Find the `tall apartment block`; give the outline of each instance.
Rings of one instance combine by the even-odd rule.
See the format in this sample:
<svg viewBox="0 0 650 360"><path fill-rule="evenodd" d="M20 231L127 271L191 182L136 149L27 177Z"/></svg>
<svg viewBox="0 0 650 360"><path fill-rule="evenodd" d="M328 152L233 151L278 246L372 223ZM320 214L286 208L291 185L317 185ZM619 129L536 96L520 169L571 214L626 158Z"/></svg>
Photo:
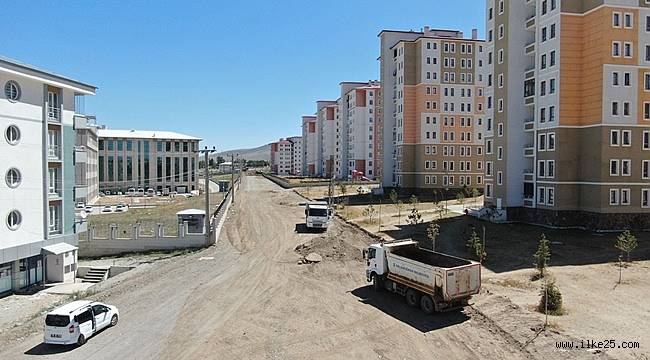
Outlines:
<svg viewBox="0 0 650 360"><path fill-rule="evenodd" d="M340 143L340 135L337 127L338 109L337 101L322 101L317 101L317 110L316 114L317 120L317 126L319 130L318 149L318 158L320 162L320 172L317 173L318 176L329 178L335 175L335 169L337 150L337 143Z"/></svg>
<svg viewBox="0 0 650 360"><path fill-rule="evenodd" d="M529 0L523 1L487 0L487 45L488 86L486 90L488 129L486 136L486 205L495 209L494 215L502 219L518 220L557 226L578 226L596 229L618 229L626 227L650 227L650 71L650 5L647 1L631 0Z"/></svg>
<svg viewBox="0 0 650 360"><path fill-rule="evenodd" d="M153 189L164 194L175 191L179 193L185 193L198 189L198 177L196 171L198 167L198 153L200 138L167 131L148 131L99 129L98 133L99 141L99 183L101 191L118 192L126 193L129 188Z"/></svg>
<svg viewBox="0 0 650 360"><path fill-rule="evenodd" d="M0 170L4 178L0 190L0 295L11 293L45 281L73 281L77 264L76 232L81 231L82 223L75 219L74 205L78 188L75 182L75 163L82 153L75 148L75 115L84 96L95 94L96 87L12 60L0 58L0 83L2 87L0 98L0 124L3 134L0 144Z"/></svg>
<svg viewBox="0 0 650 360"><path fill-rule="evenodd" d="M315 176L320 173L320 162L318 154L320 149L319 144L319 140L320 136L317 125L317 116L302 116L302 174L306 176Z"/></svg>
<svg viewBox="0 0 650 360"><path fill-rule="evenodd" d="M302 151L301 141L302 137L291 137L286 139L281 139L277 142L271 143L271 171L279 175L301 175L302 165L300 160Z"/></svg>
<svg viewBox="0 0 650 360"><path fill-rule="evenodd" d="M381 88L381 106L383 134L383 163L382 186L387 187L398 187L411 192L422 193L434 188L447 189L459 189L465 187L482 187L484 170L485 101L483 72L485 52L484 41L477 38L477 32L473 29L471 38L465 38L461 31L431 29L425 26L422 32L382 30L379 35L381 45L380 64Z"/></svg>
<svg viewBox="0 0 650 360"><path fill-rule="evenodd" d="M99 198L98 152L98 137L97 132L99 127L94 116L88 116L75 114L74 118L75 138L75 193L76 201L86 204L92 204Z"/></svg>
<svg viewBox="0 0 650 360"><path fill-rule="evenodd" d="M381 138L377 136L375 127L377 115L377 99L380 93L380 88L378 80L353 88L344 94L342 103L345 103L347 110L347 137L347 146L343 146L347 154L347 172L344 177L348 177L356 173L370 179L374 179L376 175L376 150L378 142Z"/></svg>
<svg viewBox="0 0 650 360"><path fill-rule="evenodd" d="M292 164L291 173L297 176L302 175L302 136L294 136L286 139L292 143L292 151L291 155L292 159Z"/></svg>

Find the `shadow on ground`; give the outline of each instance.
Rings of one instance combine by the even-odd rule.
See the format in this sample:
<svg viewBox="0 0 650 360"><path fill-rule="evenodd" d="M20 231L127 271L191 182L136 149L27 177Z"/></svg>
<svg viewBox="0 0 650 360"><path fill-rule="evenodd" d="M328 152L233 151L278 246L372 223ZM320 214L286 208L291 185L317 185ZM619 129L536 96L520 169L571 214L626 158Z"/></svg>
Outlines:
<svg viewBox="0 0 650 360"><path fill-rule="evenodd" d="M545 234L551 243L550 266L583 265L616 262L620 253L614 246L618 233L597 233L581 230L567 230L551 229L538 226L522 224L495 224L468 216L459 216L436 221L440 226L440 235L437 240L435 250L457 256L471 258L465 244L473 229L482 239L484 226L487 257L483 264L487 268L498 273L533 267L533 255L537 248L541 233ZM426 229L430 223L422 223L414 231L410 225L401 225L398 230L385 230L385 234L394 239L413 239L419 241L422 247L431 248L431 241L427 238ZM638 242L638 248L631 253L631 260L650 260L650 232L634 232Z"/></svg>
<svg viewBox="0 0 650 360"><path fill-rule="evenodd" d="M294 232L299 233L297 234L310 233L321 233L325 232L326 229L311 229L307 227L305 223L299 223L295 225Z"/></svg>
<svg viewBox="0 0 650 360"><path fill-rule="evenodd" d="M376 292L369 286L364 286L350 291L362 303L372 306L390 316L424 333L463 323L471 318L460 310L429 315L424 314L420 309L409 307L401 296L391 293L385 291L381 292Z"/></svg>

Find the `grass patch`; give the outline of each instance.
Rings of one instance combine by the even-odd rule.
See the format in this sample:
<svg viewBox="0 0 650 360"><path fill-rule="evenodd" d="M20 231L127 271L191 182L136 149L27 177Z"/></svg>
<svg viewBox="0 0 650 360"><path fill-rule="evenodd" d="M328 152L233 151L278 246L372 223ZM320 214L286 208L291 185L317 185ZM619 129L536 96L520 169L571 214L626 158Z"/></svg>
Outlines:
<svg viewBox="0 0 650 360"><path fill-rule="evenodd" d="M127 212L99 214L88 216L88 223L89 227L96 226L96 231L95 235L98 237L107 237L109 233L110 224L117 224L117 233L119 238L128 238L132 237L133 227L136 223L141 223L141 234L145 236L153 236L159 223L164 225L164 230L166 235L174 236L178 235L178 230L176 212L191 208L204 209L205 205L205 201L204 196L186 198L181 196L173 198L164 198L168 201L162 202L159 199L155 208L130 208ZM221 193L211 193L210 197L211 208L213 212L222 200L224 195Z"/></svg>

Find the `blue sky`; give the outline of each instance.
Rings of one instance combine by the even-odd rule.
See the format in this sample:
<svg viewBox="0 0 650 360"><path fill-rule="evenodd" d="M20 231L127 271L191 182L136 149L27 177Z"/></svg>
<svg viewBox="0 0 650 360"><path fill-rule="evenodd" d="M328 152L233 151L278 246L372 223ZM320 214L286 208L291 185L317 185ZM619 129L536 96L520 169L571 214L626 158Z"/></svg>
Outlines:
<svg viewBox="0 0 650 360"><path fill-rule="evenodd" d="M221 150L262 145L281 137L300 134L300 115L314 113L316 99L336 99L339 81L361 81L378 78L378 34L381 29L419 30L424 26L460 29L469 37L472 28L477 27L482 38L484 31L484 0L448 0L409 1L406 8L397 1L334 0L326 1L119 1L1 1L4 19L0 24L1 41L0 54L95 85L99 88L97 96L86 100L86 112L96 114L100 122L114 129L125 128L170 130L203 137L206 145L214 145Z"/></svg>

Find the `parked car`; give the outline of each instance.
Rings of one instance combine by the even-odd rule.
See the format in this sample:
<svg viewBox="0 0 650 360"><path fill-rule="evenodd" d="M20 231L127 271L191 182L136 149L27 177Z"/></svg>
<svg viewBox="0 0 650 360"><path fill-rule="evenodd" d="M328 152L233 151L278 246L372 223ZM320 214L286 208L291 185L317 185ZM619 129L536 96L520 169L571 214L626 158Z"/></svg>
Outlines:
<svg viewBox="0 0 650 360"><path fill-rule="evenodd" d="M128 210L128 207L124 204L121 203L116 206L115 212L124 212Z"/></svg>
<svg viewBox="0 0 650 360"><path fill-rule="evenodd" d="M93 207L90 205L86 205L85 207L85 211L88 213L92 213Z"/></svg>
<svg viewBox="0 0 650 360"><path fill-rule="evenodd" d="M105 195L105 193L104 192L100 192L98 193L99 197L104 197Z"/></svg>
<svg viewBox="0 0 650 360"><path fill-rule="evenodd" d="M147 191L146 196L151 197L153 197L155 194L155 190L151 188L147 189Z"/></svg>
<svg viewBox="0 0 650 360"><path fill-rule="evenodd" d="M129 188L127 191L127 196L135 196L136 194L136 189L134 188Z"/></svg>
<svg viewBox="0 0 650 360"><path fill-rule="evenodd" d="M105 328L117 325L119 317L119 311L115 306L107 305L102 303L85 300L78 300L57 308L49 312L45 317L44 336L44 342L47 344L56 344L67 345L76 344L81 346L92 336Z"/></svg>
<svg viewBox="0 0 650 360"><path fill-rule="evenodd" d="M83 202L80 202L76 203L76 209L80 209L81 210L85 208L85 204Z"/></svg>
<svg viewBox="0 0 650 360"><path fill-rule="evenodd" d="M142 188L138 188L136 195L140 197L145 195L145 190Z"/></svg>
<svg viewBox="0 0 650 360"><path fill-rule="evenodd" d="M105 205L104 208L102 208L101 212L104 213L109 213L113 212L112 206L108 205Z"/></svg>

